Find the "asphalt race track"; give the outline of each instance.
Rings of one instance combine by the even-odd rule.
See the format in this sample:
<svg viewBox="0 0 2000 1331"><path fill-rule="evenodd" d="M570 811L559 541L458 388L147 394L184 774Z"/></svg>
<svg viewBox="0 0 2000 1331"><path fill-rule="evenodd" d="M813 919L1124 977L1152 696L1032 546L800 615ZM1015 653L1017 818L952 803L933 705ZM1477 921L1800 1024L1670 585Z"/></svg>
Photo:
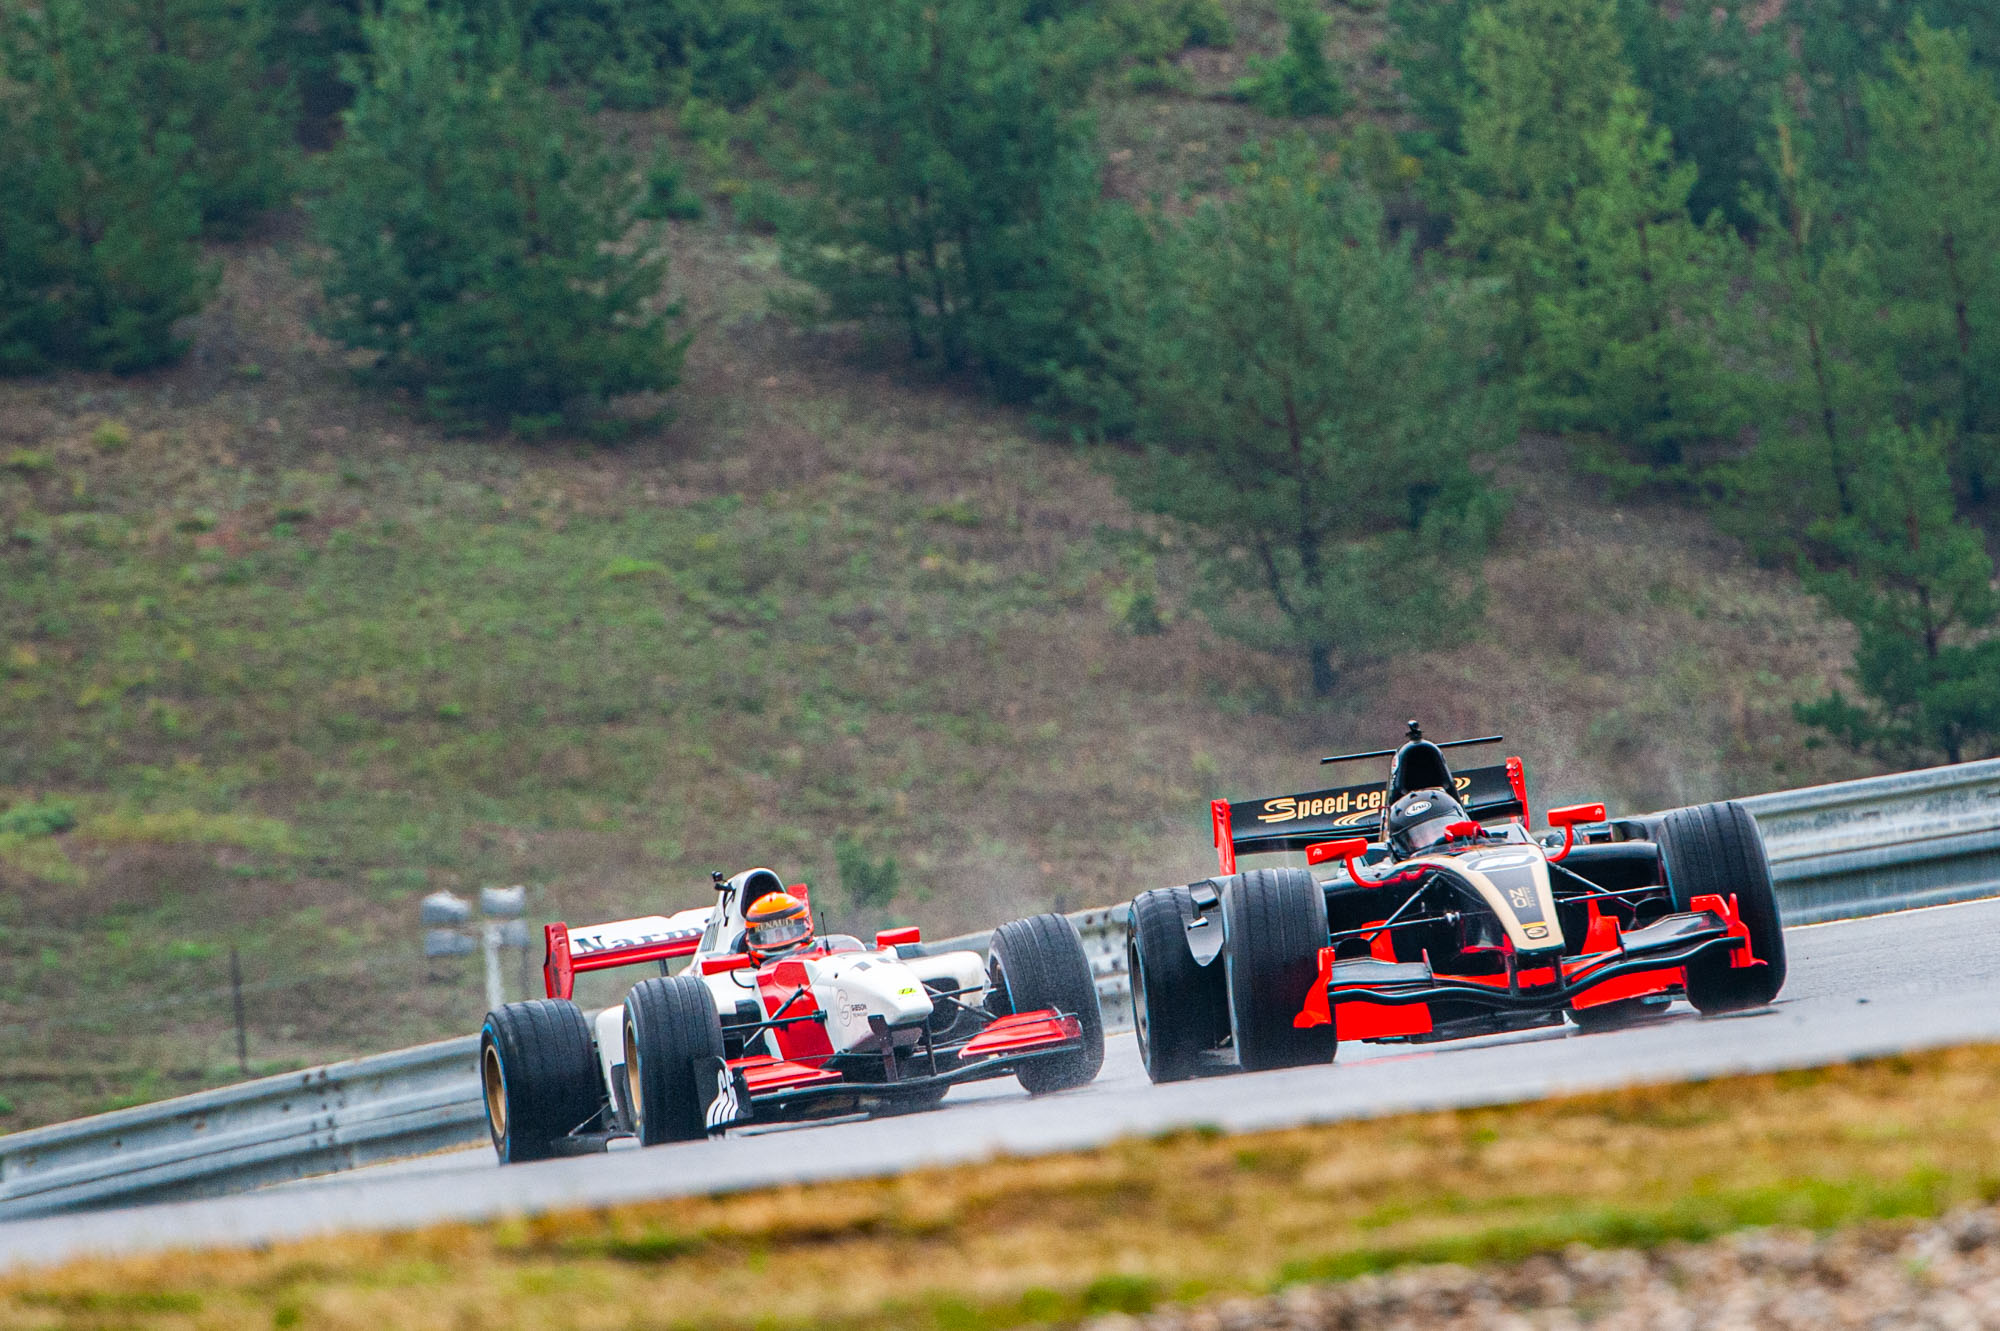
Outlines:
<svg viewBox="0 0 2000 1331"><path fill-rule="evenodd" d="M1093 1086L1032 1101L1009 1080L955 1091L940 1110L906 1117L740 1132L725 1139L499 1169L486 1148L377 1167L232 1197L0 1224L0 1265L38 1264L88 1254L293 1239L342 1229L405 1228L432 1222L857 1176L878 1176L1005 1153L1034 1154L1092 1146L1120 1136L1202 1124L1240 1132L1409 1111L1529 1100L1569 1092L1815 1065L1948 1044L2000 1040L2000 961L1991 942L2000 928L2000 899L1790 930L1791 976L1777 1005L1757 1012L1704 1021L1684 1005L1643 1028L1587 1036L1568 1029L1430 1046L1349 1045L1332 1066L1219 1077L1157 1088L1146 1082L1130 1035L1111 1037L1104 1072Z"/></svg>

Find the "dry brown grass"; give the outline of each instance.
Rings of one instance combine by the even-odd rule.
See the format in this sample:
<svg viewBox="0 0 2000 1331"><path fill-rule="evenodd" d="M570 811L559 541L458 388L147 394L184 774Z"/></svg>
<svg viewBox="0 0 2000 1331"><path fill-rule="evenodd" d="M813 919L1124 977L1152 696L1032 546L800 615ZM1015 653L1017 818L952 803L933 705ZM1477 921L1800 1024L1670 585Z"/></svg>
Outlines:
<svg viewBox="0 0 2000 1331"><path fill-rule="evenodd" d="M1509 1258L1579 1240L1613 1246L1706 1236L1750 1223L1816 1226L1926 1215L2000 1190L2000 1047L1972 1047L1824 1070L1619 1092L1503 1108L1409 1116L1239 1137L1190 1132L1085 1153L936 1170L885 1180L789 1188L236 1251L92 1262L0 1280L0 1325L32 1331L121 1325L179 1331L277 1326L349 1331L578 1328L995 1327L1071 1319L1084 1313L1384 1268L1407 1260Z"/></svg>

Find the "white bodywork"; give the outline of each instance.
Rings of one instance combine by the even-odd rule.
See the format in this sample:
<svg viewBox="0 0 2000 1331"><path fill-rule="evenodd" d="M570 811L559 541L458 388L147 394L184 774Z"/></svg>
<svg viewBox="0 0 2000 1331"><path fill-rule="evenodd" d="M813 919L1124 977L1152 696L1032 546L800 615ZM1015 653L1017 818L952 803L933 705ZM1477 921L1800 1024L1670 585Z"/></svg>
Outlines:
<svg viewBox="0 0 2000 1331"><path fill-rule="evenodd" d="M873 1034L872 1016L881 1018L901 1045L915 1043L935 1008L925 982L975 1005L985 1001L985 961L972 950L904 959L891 947L845 951L801 959L813 999L827 1018L821 1025L835 1054L853 1049ZM670 916L649 916L568 930L572 954L582 957L596 951L702 935L683 973L701 978L725 1021L739 1020L740 1004L755 1003L757 1020L767 1017L755 968L704 974L700 965L706 958L742 955L738 944L744 928L740 903L747 887L762 893L781 881L769 869L752 869L720 885L718 905L682 911ZM601 1009L592 1019L600 1068L612 1103L622 1107L624 1067L623 1007ZM765 1031L745 1051L782 1056L776 1031ZM796 1003L793 1012L810 1010Z"/></svg>

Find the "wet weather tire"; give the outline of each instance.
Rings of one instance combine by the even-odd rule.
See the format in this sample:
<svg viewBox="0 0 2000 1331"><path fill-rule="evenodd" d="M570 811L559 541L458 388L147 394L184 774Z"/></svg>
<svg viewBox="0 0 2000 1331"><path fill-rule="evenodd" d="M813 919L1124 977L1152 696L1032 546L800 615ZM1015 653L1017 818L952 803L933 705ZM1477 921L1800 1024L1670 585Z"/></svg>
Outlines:
<svg viewBox="0 0 2000 1331"><path fill-rule="evenodd" d="M1188 887L1174 887L1144 892L1132 901L1127 920L1127 955L1135 1033L1144 1067L1154 1084L1182 1080L1196 1074L1204 1054L1222 1044L1230 1032L1224 967L1198 965L1188 945L1185 921L1194 915ZM1210 929L1220 928L1220 920L1211 920Z"/></svg>
<svg viewBox="0 0 2000 1331"><path fill-rule="evenodd" d="M1061 914L1043 914L1004 924L994 931L989 946L987 1007L997 1015L1050 1009L1078 1018L1083 1044L1074 1051L1033 1059L1021 1064L1016 1075L1023 1088L1034 1095L1081 1086L1095 1079L1102 1065L1104 1052L1103 1023L1089 959L1074 923Z"/></svg>
<svg viewBox="0 0 2000 1331"><path fill-rule="evenodd" d="M1329 941L1324 892L1309 873L1294 868L1250 871L1226 881L1222 897L1228 1005L1239 1063L1247 1072L1325 1063L1334 1058L1337 1042L1332 1024L1298 1029L1293 1024L1318 976L1318 952Z"/></svg>
<svg viewBox="0 0 2000 1331"><path fill-rule="evenodd" d="M1703 959L1687 966L1687 994L1692 1004L1703 1013L1723 1013L1761 1006L1774 1000L1787 975L1785 942L1767 857L1755 821L1738 802L1726 802L1675 810L1661 817L1657 837L1675 910L1688 911L1693 898L1701 895L1734 896L1749 937L1752 954L1765 965L1733 967L1727 953Z"/></svg>
<svg viewBox="0 0 2000 1331"><path fill-rule="evenodd" d="M589 1024L574 1002L545 999L510 1004L489 1012L482 1028L479 1067L490 1134L501 1164L547 1159L557 1154L558 1144L576 1130L590 1128L605 1104Z"/></svg>
<svg viewBox="0 0 2000 1331"><path fill-rule="evenodd" d="M691 976L649 978L634 987L625 1000L623 1022L626 1069L635 1133L643 1146L706 1138L706 1114L716 1095L719 1061L724 1055L722 1032L715 1002L706 986Z"/></svg>

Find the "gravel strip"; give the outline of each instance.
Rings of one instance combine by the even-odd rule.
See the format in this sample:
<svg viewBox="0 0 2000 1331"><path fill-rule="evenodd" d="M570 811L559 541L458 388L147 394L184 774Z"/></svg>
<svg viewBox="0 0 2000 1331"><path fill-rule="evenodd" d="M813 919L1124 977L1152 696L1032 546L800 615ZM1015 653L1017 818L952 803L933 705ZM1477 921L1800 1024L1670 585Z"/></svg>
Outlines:
<svg viewBox="0 0 2000 1331"><path fill-rule="evenodd" d="M1844 1331L1966 1331L2000 1327L2000 1208L1978 1208L1919 1226L1867 1225L1821 1237L1794 1230L1754 1230L1704 1244L1672 1244L1648 1251L1583 1248L1493 1267L1425 1266L1331 1284L1294 1286L1273 1297L1160 1309L1143 1317L1111 1316L1088 1322L1089 1331L1574 1331Z"/></svg>

